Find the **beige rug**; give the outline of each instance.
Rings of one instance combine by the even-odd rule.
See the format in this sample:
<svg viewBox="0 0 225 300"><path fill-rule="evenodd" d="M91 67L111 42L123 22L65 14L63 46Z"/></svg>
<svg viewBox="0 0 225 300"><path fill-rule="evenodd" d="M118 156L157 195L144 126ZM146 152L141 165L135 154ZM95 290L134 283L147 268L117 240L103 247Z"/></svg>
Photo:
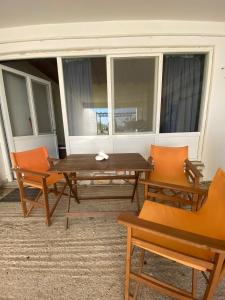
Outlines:
<svg viewBox="0 0 225 300"><path fill-rule="evenodd" d="M67 206L66 196L61 202L56 211L52 226L48 227L45 225L41 210L36 209L32 217L24 219L21 214L18 203L0 203L0 299L63 299L86 300L93 299L100 300L122 300L124 287L124 265L126 245L126 231L122 226L118 225L115 219L109 217L87 218L71 219L69 230L65 230L65 223L64 212ZM156 256L147 255L146 260L145 271L154 274L158 277L174 283L181 287L190 288L189 282L191 274L190 269L184 268ZM97 201L84 201L79 205L73 202L71 209L88 210L136 210L136 203L131 204L129 200L101 200ZM159 295L147 288L141 287L138 299L170 299ZM103 192L102 187L81 187L83 193L97 194ZM218 288L214 299L225 299L225 281L223 281ZM107 187L112 192L123 194L131 188L122 186L111 188ZM199 278L200 291L202 295L205 288L204 280L200 273ZM139 251L135 250L134 255L136 265ZM105 187L105 194L109 191Z"/></svg>

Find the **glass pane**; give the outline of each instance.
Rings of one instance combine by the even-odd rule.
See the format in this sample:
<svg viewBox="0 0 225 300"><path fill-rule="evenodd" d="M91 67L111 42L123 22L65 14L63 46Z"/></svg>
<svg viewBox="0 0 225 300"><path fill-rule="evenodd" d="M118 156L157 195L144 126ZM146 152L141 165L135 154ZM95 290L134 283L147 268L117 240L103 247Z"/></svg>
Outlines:
<svg viewBox="0 0 225 300"><path fill-rule="evenodd" d="M156 58L152 57L148 58L144 57L145 58L121 58L113 60L114 76L114 130L116 133L145 132L153 131L153 118L155 79L155 70Z"/></svg>
<svg viewBox="0 0 225 300"><path fill-rule="evenodd" d="M108 117L107 94L106 65L106 59L101 57L99 58L88 58L64 59L63 63L65 91L66 97L67 111L69 130L69 136L81 136L104 135L108 134Z"/></svg>
<svg viewBox="0 0 225 300"><path fill-rule="evenodd" d="M3 70L3 76L6 95L11 126L13 136L24 136L33 135L32 124L29 106L28 99L26 83L25 77Z"/></svg>
<svg viewBox="0 0 225 300"><path fill-rule="evenodd" d="M198 131L199 123L199 118L201 103L204 68L205 55L181 54L177 54L173 55L164 55L163 72L161 107L160 131L161 133L180 132L194 132Z"/></svg>
<svg viewBox="0 0 225 300"><path fill-rule="evenodd" d="M52 131L51 122L49 108L49 97L48 86L45 84L32 80L32 88L34 101L38 128L39 134L44 134L53 132Z"/></svg>

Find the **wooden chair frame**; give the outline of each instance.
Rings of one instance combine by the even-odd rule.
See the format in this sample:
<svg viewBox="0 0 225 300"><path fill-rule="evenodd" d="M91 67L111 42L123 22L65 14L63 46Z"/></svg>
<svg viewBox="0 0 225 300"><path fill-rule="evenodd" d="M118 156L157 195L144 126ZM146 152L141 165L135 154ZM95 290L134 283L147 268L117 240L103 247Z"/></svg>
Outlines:
<svg viewBox="0 0 225 300"><path fill-rule="evenodd" d="M176 203L179 205L191 205L193 211L197 210L201 205L203 201L199 201L198 194L190 193L190 187L176 185L163 182L158 182L148 179L150 175L151 171L150 172L146 172L145 176L145 180L140 180L139 183L144 184L144 195L145 199L152 200L156 198L162 201L171 201ZM184 171L188 181L192 182L192 187L197 188L199 187L200 179L203 176L196 166L191 163L187 158L184 164ZM151 155L148 160L151 165L153 171L154 169L154 161Z"/></svg>
<svg viewBox="0 0 225 300"><path fill-rule="evenodd" d="M28 217L33 209L35 207L44 208L45 212L46 223L49 227L51 224L51 218L63 194L64 195L68 195L64 193L68 183L65 183L60 191L57 190L57 184L55 183L53 188L49 188L47 184L47 179L51 174L33 171L27 169L21 168L11 168L15 172L20 194L21 206L24 217ZM29 187L36 188L40 189L40 191L34 200L26 197L24 189L25 187ZM54 193L56 197L56 201L50 211L49 205L49 201L48 194L50 193ZM42 180L40 183L36 181L28 180L24 179L24 175L29 175L38 177ZM59 160L53 158L48 158L51 167L53 164ZM40 203L39 199L43 194L44 201ZM31 203L29 209L27 207L27 203Z"/></svg>
<svg viewBox="0 0 225 300"><path fill-rule="evenodd" d="M125 287L125 300L135 300L137 296L140 283L144 284L151 288L153 288L158 292L174 298L175 299L196 299L197 283L197 271L205 271L209 272L209 279L207 276L207 287L204 294L203 300L212 300L213 295L218 284L225 274L225 241L212 238L184 231L160 224L143 220L135 216L126 213L119 216L118 221L121 224L127 226L127 243L126 264ZM142 272L144 257L144 251L148 251L168 258L174 261L178 261L182 264L186 266L192 267L192 291L190 292L184 290L167 283L160 281L152 276L147 275ZM186 254L175 251L134 237L132 233L134 229L137 230L141 230L151 234L155 233L163 238L166 237L190 245L197 247L195 248L210 249L215 254L213 261L208 261L190 256ZM131 271L132 248L135 246L142 250L140 258L141 264L137 274ZM130 280L134 280L136 283L136 288L132 297L129 293Z"/></svg>

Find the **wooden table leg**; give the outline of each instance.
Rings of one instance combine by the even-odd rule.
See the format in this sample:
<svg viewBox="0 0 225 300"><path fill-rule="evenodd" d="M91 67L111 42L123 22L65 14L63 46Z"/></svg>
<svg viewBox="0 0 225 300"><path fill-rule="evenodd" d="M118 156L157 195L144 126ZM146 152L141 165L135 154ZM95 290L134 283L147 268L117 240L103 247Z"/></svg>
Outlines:
<svg viewBox="0 0 225 300"><path fill-rule="evenodd" d="M77 196L77 191L74 190L70 179L69 178L68 174L67 173L63 173L64 176L67 183L70 188L70 190L72 194L77 202L77 203L81 203L80 202Z"/></svg>
<svg viewBox="0 0 225 300"><path fill-rule="evenodd" d="M141 174L139 172L135 172L135 180L132 194L131 201L132 203L134 201L135 193L137 189L138 182L139 178L139 174Z"/></svg>
<svg viewBox="0 0 225 300"><path fill-rule="evenodd" d="M137 184L136 191L136 195L137 207L137 211L139 215L140 212L140 206L139 195L138 186Z"/></svg>
<svg viewBox="0 0 225 300"><path fill-rule="evenodd" d="M71 191L70 189L69 199L68 197L68 202L67 213L71 212L70 211L70 207L71 195ZM69 227L69 218L67 214L66 219L66 231Z"/></svg>

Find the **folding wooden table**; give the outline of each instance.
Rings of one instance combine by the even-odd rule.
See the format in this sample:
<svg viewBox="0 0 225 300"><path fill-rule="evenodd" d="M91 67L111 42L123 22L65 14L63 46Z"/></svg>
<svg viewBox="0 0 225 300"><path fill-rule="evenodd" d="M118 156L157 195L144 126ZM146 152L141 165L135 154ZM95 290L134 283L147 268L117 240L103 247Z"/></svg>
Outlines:
<svg viewBox="0 0 225 300"><path fill-rule="evenodd" d="M113 154L109 154L109 159L101 161L95 161L95 154L76 154L70 155L53 166L48 170L51 172L63 173L72 195L79 204L81 200L101 199L130 199L133 203L136 192L138 212L140 207L137 189L138 180L141 172L146 172L150 171L150 164L138 153L115 153ZM134 181L131 195L123 196L119 195L115 196L105 196L81 197L78 195L77 184L78 181L87 180L106 180L108 179L119 179L128 180L133 179ZM72 212L68 211L66 214L67 217L80 216L114 215L120 212ZM101 173L101 175L96 175L95 172ZM82 175L85 171L88 175Z"/></svg>

